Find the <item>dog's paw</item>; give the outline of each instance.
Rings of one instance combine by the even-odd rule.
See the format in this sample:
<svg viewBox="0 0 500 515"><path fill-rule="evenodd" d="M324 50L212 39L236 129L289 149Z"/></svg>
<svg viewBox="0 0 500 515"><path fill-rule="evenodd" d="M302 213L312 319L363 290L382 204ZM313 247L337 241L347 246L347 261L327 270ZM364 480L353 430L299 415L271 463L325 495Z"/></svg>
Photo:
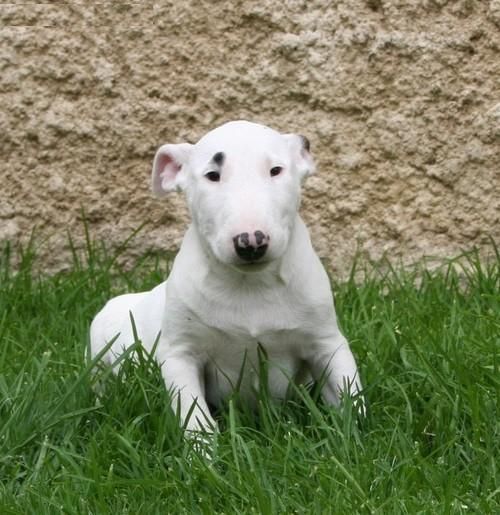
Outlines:
<svg viewBox="0 0 500 515"><path fill-rule="evenodd" d="M360 417L364 419L367 415L367 410L365 397L361 395L357 395L353 400L353 409L356 414Z"/></svg>
<svg viewBox="0 0 500 515"><path fill-rule="evenodd" d="M184 434L193 452L207 460L213 461L217 451L218 433L217 427L212 431L186 430Z"/></svg>

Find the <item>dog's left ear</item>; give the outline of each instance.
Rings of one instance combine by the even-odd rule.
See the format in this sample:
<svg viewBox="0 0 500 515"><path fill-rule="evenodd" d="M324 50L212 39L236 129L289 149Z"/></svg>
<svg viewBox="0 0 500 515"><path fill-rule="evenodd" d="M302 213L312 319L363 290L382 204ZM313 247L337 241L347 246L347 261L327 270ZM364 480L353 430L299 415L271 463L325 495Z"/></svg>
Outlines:
<svg viewBox="0 0 500 515"><path fill-rule="evenodd" d="M179 144L165 144L159 148L154 158L152 174L152 190L155 195L159 197L165 196L168 192L183 189L183 178L184 180L183 168L189 159L190 151L193 145L188 143L183 143Z"/></svg>
<svg viewBox="0 0 500 515"><path fill-rule="evenodd" d="M310 141L304 136L296 134L285 134L284 136L287 141L289 147L292 154L292 158L299 173L301 179L302 179L315 172L315 164L310 151Z"/></svg>

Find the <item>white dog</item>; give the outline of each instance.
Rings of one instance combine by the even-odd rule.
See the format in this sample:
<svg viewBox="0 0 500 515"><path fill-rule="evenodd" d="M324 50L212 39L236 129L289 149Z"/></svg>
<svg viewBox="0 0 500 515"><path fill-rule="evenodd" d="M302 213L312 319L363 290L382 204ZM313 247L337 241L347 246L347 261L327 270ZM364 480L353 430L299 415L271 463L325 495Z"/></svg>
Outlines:
<svg viewBox="0 0 500 515"><path fill-rule="evenodd" d="M354 394L362 389L354 358L337 324L330 284L326 273L311 244L307 230L299 214L301 181L315 170L307 139L295 134L281 134L267 127L244 121L234 121L212 130L195 144L166 144L159 148L154 160L152 175L152 192L161 197L174 190L185 190L192 220L167 280L149 292L122 295L110 300L94 319L91 328L91 352L94 357L115 337L103 360L110 364L135 340L129 313L133 316L139 338L147 350L151 350L157 338L156 355L167 387L173 391L172 404L188 431L213 430L216 426L207 405L216 405L238 386L243 401L253 402L260 382L259 360L263 350L268 361L267 388L272 396L284 399L290 381L323 380L322 396L327 402L337 406L346 390Z"/></svg>

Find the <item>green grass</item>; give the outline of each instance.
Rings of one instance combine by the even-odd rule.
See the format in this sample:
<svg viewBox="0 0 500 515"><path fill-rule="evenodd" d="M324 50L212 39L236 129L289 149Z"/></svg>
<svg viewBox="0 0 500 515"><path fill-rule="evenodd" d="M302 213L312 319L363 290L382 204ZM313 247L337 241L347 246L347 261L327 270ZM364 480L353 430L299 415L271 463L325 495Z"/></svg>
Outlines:
<svg viewBox="0 0 500 515"><path fill-rule="evenodd" d="M277 406L263 396L257 413L248 412L233 399L217 416L221 426L211 461L198 452L194 443L183 439L155 364L145 356L137 363L127 362L119 376L108 376L104 396L98 403L91 387L94 379L84 358L89 321L108 298L121 292L153 287L168 273L169 258L146 256L126 273L115 258L89 244L83 258L75 251L71 270L48 277L35 275L37 261L30 249L21 254L19 272L13 273L9 246L0 257L0 514L13 514L318 513L444 513L500 513L500 256L484 264L474 251L429 270L422 263L407 271L395 270L387 263L355 273L364 279L335 284L338 318L353 347L366 389L368 417L358 421L349 402L341 413L316 402L314 395L301 390L296 400Z"/></svg>

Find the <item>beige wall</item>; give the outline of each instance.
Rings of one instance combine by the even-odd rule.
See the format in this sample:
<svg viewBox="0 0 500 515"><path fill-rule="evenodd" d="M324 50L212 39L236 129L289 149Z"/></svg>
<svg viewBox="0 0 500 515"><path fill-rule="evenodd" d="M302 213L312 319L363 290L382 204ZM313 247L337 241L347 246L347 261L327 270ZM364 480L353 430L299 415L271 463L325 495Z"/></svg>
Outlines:
<svg viewBox="0 0 500 515"><path fill-rule="evenodd" d="M165 142L195 141L209 129L227 120L245 118L309 136L319 171L305 184L303 212L318 250L338 270L345 270L358 246L375 259L386 251L408 262L423 255L447 256L474 245L485 245L488 235L500 240L500 1L392 0L298 1L189 1L125 4L108 1L103 7L89 2L53 5L0 4L0 147L2 160L0 198L0 239L26 239L35 225L41 237L50 237L42 246L48 270L68 263L67 230L79 241L83 237L80 208L85 207L93 236L117 245L145 220L145 229L134 239L132 253L149 248L176 248L187 224L187 215L182 196L175 193L162 202L152 198L149 191L150 166L156 147Z"/></svg>

